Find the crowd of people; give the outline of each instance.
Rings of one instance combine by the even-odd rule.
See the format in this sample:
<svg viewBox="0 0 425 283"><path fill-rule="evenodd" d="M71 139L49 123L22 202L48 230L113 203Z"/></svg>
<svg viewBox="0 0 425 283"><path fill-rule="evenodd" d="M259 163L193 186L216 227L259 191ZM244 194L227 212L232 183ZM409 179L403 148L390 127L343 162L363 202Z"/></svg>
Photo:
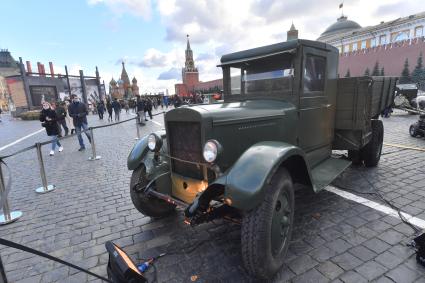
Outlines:
<svg viewBox="0 0 425 283"><path fill-rule="evenodd" d="M58 139L64 135L66 136L76 133L79 141L79 151L85 150L85 145L82 136L83 131L91 144L91 139L87 119L90 111L98 114L100 120L103 120L105 112L108 111L108 122L119 122L122 109L129 113L130 109L137 114L140 123L143 117L146 122L148 117L153 120L152 110L160 109L167 109L173 105L176 108L185 103L177 96L170 97L166 96L155 96L151 97L145 96L138 96L136 100L123 100L119 101L117 98L111 99L109 97L104 101L91 102L89 107L81 101L79 97L72 94L70 98L65 98L64 101L52 102L43 101L39 119L46 130L47 135L51 138L51 145L50 156L54 156L57 147L59 152L63 152L63 147Z"/></svg>
<svg viewBox="0 0 425 283"><path fill-rule="evenodd" d="M75 95L71 95L70 99L66 99L63 101L50 103L46 101L43 101L39 119L42 123L42 125L46 130L47 135L51 138L51 145L50 156L54 156L56 147L58 147L59 152L63 151L63 147L57 138L62 137L62 129L63 127L65 137L69 134L77 133L79 144L80 146L79 151L85 150L85 145L81 134L84 130L89 142L91 142L91 137L88 131L87 115L89 114L88 109L84 103Z"/></svg>

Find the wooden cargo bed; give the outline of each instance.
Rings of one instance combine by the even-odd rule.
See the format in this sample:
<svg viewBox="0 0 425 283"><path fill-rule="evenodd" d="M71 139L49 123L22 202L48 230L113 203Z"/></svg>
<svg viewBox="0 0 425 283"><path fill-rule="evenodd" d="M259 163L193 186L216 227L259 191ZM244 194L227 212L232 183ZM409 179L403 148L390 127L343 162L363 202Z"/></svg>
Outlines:
<svg viewBox="0 0 425 283"><path fill-rule="evenodd" d="M369 140L371 119L377 119L385 108L391 106L394 98L394 91L397 78L391 77L372 76L372 77L365 76L363 77L341 78L337 80L336 116L335 119L335 133L333 149L358 149L364 146Z"/></svg>

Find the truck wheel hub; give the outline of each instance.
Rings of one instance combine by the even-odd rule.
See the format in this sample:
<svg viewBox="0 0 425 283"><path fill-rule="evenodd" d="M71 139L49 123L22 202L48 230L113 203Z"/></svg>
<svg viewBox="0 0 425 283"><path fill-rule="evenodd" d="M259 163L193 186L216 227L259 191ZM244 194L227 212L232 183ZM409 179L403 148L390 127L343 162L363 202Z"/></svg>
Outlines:
<svg viewBox="0 0 425 283"><path fill-rule="evenodd" d="M281 192L278 197L275 207L272 220L271 235L271 246L273 255L278 255L282 250L286 242L289 228L290 224L290 217L291 209L286 192Z"/></svg>

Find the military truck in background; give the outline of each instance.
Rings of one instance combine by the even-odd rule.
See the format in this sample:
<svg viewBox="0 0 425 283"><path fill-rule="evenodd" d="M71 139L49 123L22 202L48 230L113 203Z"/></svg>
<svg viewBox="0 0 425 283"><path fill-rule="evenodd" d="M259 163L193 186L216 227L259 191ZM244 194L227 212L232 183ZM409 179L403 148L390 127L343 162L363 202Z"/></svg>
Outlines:
<svg viewBox="0 0 425 283"><path fill-rule="evenodd" d="M197 225L218 218L222 218L241 224L241 243L243 263L249 273L260 279L270 279L283 264L291 237L294 218L294 184L300 184L302 188L318 192L330 183L353 162L369 167L376 166L380 160L384 131L382 121L378 120L381 111L392 104L396 79L391 77L368 77L338 78L338 51L335 47L319 42L304 40L294 40L230 54L222 56L220 66L223 72L224 102L215 104L186 106L168 111L164 116L165 129L151 134L138 141L128 156L128 169L133 171L130 186L130 195L135 206L141 213L155 218L166 217L178 207L184 208L185 222L191 225ZM332 150L348 150L348 157L332 156Z"/></svg>

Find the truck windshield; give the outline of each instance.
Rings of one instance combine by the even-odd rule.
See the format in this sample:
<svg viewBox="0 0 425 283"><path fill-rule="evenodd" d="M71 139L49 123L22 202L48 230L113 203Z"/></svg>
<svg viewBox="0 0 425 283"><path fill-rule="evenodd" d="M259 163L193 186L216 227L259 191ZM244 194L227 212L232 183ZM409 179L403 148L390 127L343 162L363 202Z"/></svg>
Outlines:
<svg viewBox="0 0 425 283"><path fill-rule="evenodd" d="M292 63L292 58L281 58L284 56L280 56L277 58L268 58L245 63L241 66L230 67L230 89L231 95L267 96L281 95L292 90L292 83L294 71Z"/></svg>

